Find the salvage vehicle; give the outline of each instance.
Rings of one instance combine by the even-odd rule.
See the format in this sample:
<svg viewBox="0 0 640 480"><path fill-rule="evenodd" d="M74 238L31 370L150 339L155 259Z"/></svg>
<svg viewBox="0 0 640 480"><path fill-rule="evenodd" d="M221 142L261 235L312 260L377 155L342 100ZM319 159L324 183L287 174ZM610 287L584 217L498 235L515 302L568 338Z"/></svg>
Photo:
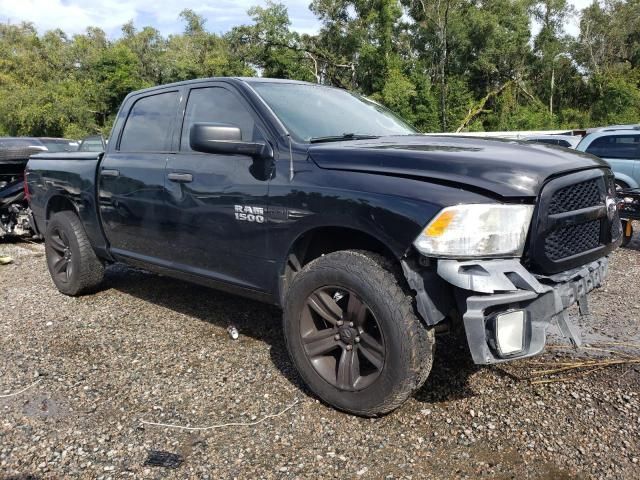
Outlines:
<svg viewBox="0 0 640 480"><path fill-rule="evenodd" d="M34 232L32 225L30 212L24 190L24 171L30 156L35 153L47 151L45 145L37 139L20 137L0 137L0 239L8 236L17 237L31 237Z"/></svg>
<svg viewBox="0 0 640 480"><path fill-rule="evenodd" d="M423 384L431 371L437 326L463 324L471 356L477 364L491 364L533 356L544 349L547 330L553 321L576 345L581 341L565 310L577 302L583 313L587 311L587 294L605 281L609 255L622 241L612 172L605 162L590 155L541 144L462 137L425 136L380 105L349 91L301 82L258 78L217 78L178 83L130 93L120 108L105 153L40 154L32 157L27 169L27 186L38 230L44 234L48 267L56 287L66 295L79 295L97 289L107 264L121 262L281 306L287 349L303 380L319 398L338 409L364 416L382 415L398 407Z"/></svg>

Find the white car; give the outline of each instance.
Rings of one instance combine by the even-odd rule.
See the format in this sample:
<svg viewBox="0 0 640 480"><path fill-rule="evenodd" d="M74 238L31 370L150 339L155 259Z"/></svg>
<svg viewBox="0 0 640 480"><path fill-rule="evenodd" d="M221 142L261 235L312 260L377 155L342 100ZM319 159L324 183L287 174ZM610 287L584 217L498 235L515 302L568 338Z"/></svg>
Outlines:
<svg viewBox="0 0 640 480"><path fill-rule="evenodd" d="M568 148L575 149L579 142L581 141L582 137L578 136L568 135L556 135L549 134L545 135L533 135L525 137L524 140L529 142L549 144Z"/></svg>

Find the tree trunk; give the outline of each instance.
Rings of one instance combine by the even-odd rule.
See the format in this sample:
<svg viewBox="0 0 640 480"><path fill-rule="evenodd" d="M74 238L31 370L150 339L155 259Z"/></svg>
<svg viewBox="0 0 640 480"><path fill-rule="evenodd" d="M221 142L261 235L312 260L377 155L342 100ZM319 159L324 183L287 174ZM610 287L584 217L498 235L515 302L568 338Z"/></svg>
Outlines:
<svg viewBox="0 0 640 480"><path fill-rule="evenodd" d="M441 121L441 128L442 132L446 132L448 127L447 108L448 110L447 99L447 95L448 83L447 79L448 55L448 19L450 3L450 0L446 0L444 16L440 21L441 43L440 76L440 99Z"/></svg>

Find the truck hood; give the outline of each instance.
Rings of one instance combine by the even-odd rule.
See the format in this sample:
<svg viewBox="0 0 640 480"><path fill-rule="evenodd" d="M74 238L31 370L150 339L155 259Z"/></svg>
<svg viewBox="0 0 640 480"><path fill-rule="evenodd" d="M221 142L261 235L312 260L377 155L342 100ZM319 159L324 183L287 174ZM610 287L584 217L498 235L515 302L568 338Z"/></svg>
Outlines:
<svg viewBox="0 0 640 480"><path fill-rule="evenodd" d="M378 139L312 144L309 148L309 156L320 168L412 177L473 187L507 198L537 196L546 180L552 177L584 169L608 167L606 162L587 154L549 145L506 140L466 137L412 135L408 136L383 137Z"/></svg>

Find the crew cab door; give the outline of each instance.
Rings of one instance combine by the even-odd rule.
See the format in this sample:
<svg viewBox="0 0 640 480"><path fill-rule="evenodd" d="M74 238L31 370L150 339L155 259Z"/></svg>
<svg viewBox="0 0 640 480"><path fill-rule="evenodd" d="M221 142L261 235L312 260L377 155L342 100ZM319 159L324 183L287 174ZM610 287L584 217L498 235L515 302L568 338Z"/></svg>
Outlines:
<svg viewBox="0 0 640 480"><path fill-rule="evenodd" d="M223 82L212 82L185 89L183 93L185 100L177 154L169 157L166 167L167 217L170 244L174 245L172 258L176 266L188 273L207 277L244 288L263 290L267 273L272 271L266 258L266 213L269 178L273 160L259 160L243 154L200 153L191 149L189 140L190 130L194 123L215 123L235 126L241 129L243 141L266 141L265 129L252 107L232 86Z"/></svg>
<svg viewBox="0 0 640 480"><path fill-rule="evenodd" d="M128 99L123 108L125 119L117 119L125 123L119 138L113 138L101 163L98 174L98 195L103 228L113 254L145 261L154 261L160 258L166 258L166 246L163 240L163 225L165 213L165 170L167 158L172 155L173 133L181 95L177 88L173 90L155 91Z"/></svg>

